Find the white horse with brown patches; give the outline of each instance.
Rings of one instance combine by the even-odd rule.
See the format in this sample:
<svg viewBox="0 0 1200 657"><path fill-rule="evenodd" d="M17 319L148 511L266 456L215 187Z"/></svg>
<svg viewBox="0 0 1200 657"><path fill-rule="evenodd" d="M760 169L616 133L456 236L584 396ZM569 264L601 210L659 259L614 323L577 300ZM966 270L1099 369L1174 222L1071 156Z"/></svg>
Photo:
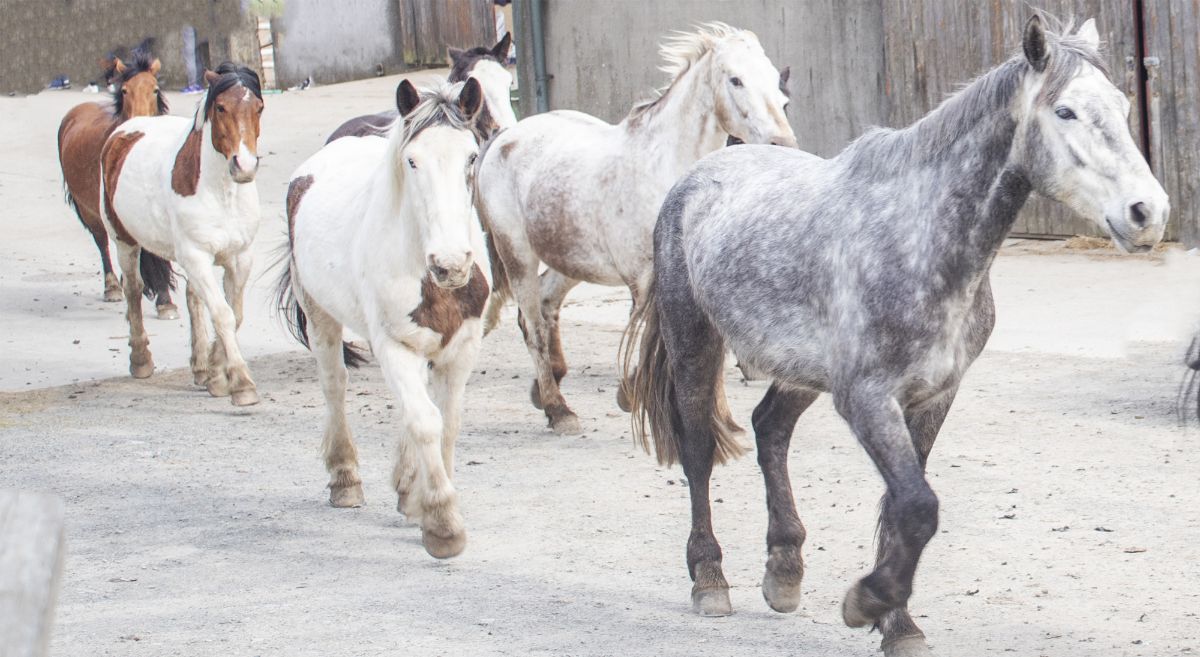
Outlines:
<svg viewBox="0 0 1200 657"><path fill-rule="evenodd" d="M191 365L195 380L215 396L230 395L233 405L257 404L259 398L235 337L241 323L243 291L252 265L251 244L258 229L260 209L255 179L258 163L256 152L263 103L257 75L249 69L228 63L204 75L210 88L199 103L193 120L171 116L140 117L122 123L107 140L101 154L102 216L109 233L116 237L130 329L130 373L137 378L150 377L154 368L142 315L140 297L144 284L137 266L142 249L180 264L187 276L187 301L192 333ZM209 348L205 309L211 316L217 337ZM214 264L224 268L223 290L214 273Z"/></svg>
<svg viewBox="0 0 1200 657"><path fill-rule="evenodd" d="M556 111L530 117L498 135L485 150L478 176L478 207L496 254L491 257L496 288L487 317L492 326L509 291L516 296L526 343L538 371L530 395L535 406L544 410L553 430L574 433L580 424L560 393L559 384L567 370L559 333L559 310L567 293L581 281L629 288L636 306L651 277L653 233L658 210L670 187L696 160L732 141L793 146L797 143L786 118L788 70L777 71L753 33L713 22L692 33L680 34L662 46L663 68L672 81L656 100L637 105L620 124L614 125L575 111ZM541 262L549 268L539 277Z"/></svg>
<svg viewBox="0 0 1200 657"><path fill-rule="evenodd" d="M451 478L466 381L475 362L482 336L481 316L490 284L474 258L484 250L484 237L472 206L472 174L482 136L476 121L484 100L480 84L474 79L421 94L405 79L396 90L399 116L388 137L345 137L330 143L299 167L292 178L287 195L290 253L280 288L280 306L298 340L313 350L328 410L322 448L329 477L330 503L336 507L358 507L364 502L356 451L344 414L347 368L361 358L343 342L343 326L366 338L396 399L403 426L392 477L400 511L420 525L426 551L438 558L454 557L465 548L466 536Z"/></svg>

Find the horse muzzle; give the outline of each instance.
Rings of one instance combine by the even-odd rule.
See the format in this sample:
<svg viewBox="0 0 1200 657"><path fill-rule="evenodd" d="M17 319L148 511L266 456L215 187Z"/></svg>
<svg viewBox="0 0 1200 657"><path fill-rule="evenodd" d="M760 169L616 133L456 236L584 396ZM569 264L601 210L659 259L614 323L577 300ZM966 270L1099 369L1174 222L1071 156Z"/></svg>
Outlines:
<svg viewBox="0 0 1200 657"><path fill-rule="evenodd" d="M252 156L247 156L235 155L229 159L229 171L231 176L236 183L243 184L253 182L256 176L259 163L259 158Z"/></svg>
<svg viewBox="0 0 1200 657"><path fill-rule="evenodd" d="M1126 253L1140 253L1147 252L1162 240L1169 215L1169 206L1165 199L1160 200L1136 200L1124 206L1120 215L1115 216L1111 214L1105 218L1108 231L1118 249Z"/></svg>
<svg viewBox="0 0 1200 657"><path fill-rule="evenodd" d="M442 288L453 289L462 287L468 283L471 277L473 268L473 261L471 252L467 252L456 258L449 258L430 255L427 270L433 282Z"/></svg>

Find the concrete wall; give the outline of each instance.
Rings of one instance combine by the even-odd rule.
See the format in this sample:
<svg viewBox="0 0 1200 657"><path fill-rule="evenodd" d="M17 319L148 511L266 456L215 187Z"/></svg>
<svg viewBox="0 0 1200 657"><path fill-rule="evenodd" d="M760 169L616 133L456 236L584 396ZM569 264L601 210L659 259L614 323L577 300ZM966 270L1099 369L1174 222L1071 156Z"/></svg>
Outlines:
<svg viewBox="0 0 1200 657"><path fill-rule="evenodd" d="M352 80L374 75L378 65L383 65L385 72L392 73L404 69L403 57L398 46L400 25L397 0L286 0L282 16L272 20L275 44L275 68L279 86L284 87L297 84L309 75L322 84Z"/></svg>
<svg viewBox="0 0 1200 657"><path fill-rule="evenodd" d="M822 155L832 155L870 126L886 123L887 113L882 87L884 59L881 2L875 0L614 0L608 3L559 1L542 2L550 109L577 109L614 122L624 117L635 102L648 97L667 81L658 69L658 42L671 30L687 30L696 23L718 20L755 32L776 67L792 66L790 121L803 149ZM534 113L532 52L529 38L531 3L543 0L518 0L516 22L519 54L522 116Z"/></svg>
<svg viewBox="0 0 1200 657"><path fill-rule="evenodd" d="M118 0L0 0L3 29L0 39L0 93L33 93L45 88L54 76L67 75L76 89L103 77L98 60L118 47L132 48L148 36L156 39L155 53L163 63L161 79L168 87L179 88L186 84L182 30L185 25L191 25L197 30L197 41L209 41L210 65L215 66L227 58L260 69L252 20L243 10L241 0L130 2Z"/></svg>

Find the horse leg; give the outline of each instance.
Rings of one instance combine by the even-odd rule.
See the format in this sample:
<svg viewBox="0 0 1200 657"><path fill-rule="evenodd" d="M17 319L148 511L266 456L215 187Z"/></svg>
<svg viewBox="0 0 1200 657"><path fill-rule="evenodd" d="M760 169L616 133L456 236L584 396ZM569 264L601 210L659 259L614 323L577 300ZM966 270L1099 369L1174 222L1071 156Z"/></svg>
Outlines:
<svg viewBox="0 0 1200 657"><path fill-rule="evenodd" d="M260 401L236 340L236 317L233 309L223 296L213 271L213 261L211 255L199 251L181 252L179 261L187 273L190 287L194 286L196 293L204 303L212 319L217 339L210 357L210 372L220 365L220 354L224 355L224 372L227 379L232 403L237 406L251 405ZM214 385L222 381L215 375L209 375L209 392L215 394Z"/></svg>
<svg viewBox="0 0 1200 657"><path fill-rule="evenodd" d="M191 348L190 367L196 385L206 385L210 375L209 354L209 339L207 327L207 316L203 303L189 281L185 294L189 318L191 338Z"/></svg>
<svg viewBox="0 0 1200 657"><path fill-rule="evenodd" d="M881 647L886 657L925 657L931 654L926 646L924 634L911 618L906 605L887 612L877 623L883 637ZM928 457L945 418L954 400L956 389L952 389L924 408L906 414L906 421L920 465L924 472ZM886 519L895 517L888 508L890 498L885 495L881 502L881 508L877 560L882 560L890 546L900 539L899 528Z"/></svg>
<svg viewBox="0 0 1200 657"><path fill-rule="evenodd" d="M131 246L118 242L118 256L123 278L124 294L127 306L127 319L130 331L129 345L131 349L130 358L130 372L133 377L141 379L149 377L153 373L154 367L152 356L148 347L149 341L144 326L141 297L144 286L140 276L139 263L141 248L137 246Z"/></svg>
<svg viewBox="0 0 1200 657"><path fill-rule="evenodd" d="M788 456L791 437L798 418L818 396L817 392L807 389L784 387L775 382L753 412L752 421L757 443L758 460L765 482L769 520L767 535L768 558L762 585L763 596L771 608L778 612L792 612L799 606L804 568L801 548L806 536L806 531L797 513L788 472Z"/></svg>
<svg viewBox="0 0 1200 657"><path fill-rule="evenodd" d="M156 310L158 318L164 320L169 320L178 319L178 310L171 297L169 289L159 292L156 296Z"/></svg>
<svg viewBox="0 0 1200 657"><path fill-rule="evenodd" d="M549 353L551 371L557 384L561 382L568 370L562 346L559 319L561 307L567 295L580 281L568 277L552 269L548 269L540 275L542 292L542 315L549 334L548 355ZM531 388L531 400L536 408L542 409L540 388L535 378Z"/></svg>
<svg viewBox="0 0 1200 657"><path fill-rule="evenodd" d="M442 413L430 398L425 382L428 360L387 337L372 341L372 348L381 366L385 379L392 390L403 424L397 458L411 459L413 470L410 488L403 492L400 502L402 511L411 521L418 522L422 529L422 541L428 553L437 558L448 558L460 554L466 545L466 534L457 503L457 495L444 464L441 446L444 429Z"/></svg>
<svg viewBox="0 0 1200 657"><path fill-rule="evenodd" d="M466 384L478 354L481 340L478 335L465 336L461 343L454 346L453 353L445 354L434 363L430 373L430 387L433 399L441 413L443 424L441 447L443 462L446 473L452 480L454 473L454 451L460 427Z"/></svg>
<svg viewBox="0 0 1200 657"><path fill-rule="evenodd" d="M114 271L110 255L108 234L100 218L96 217L85 218L82 212L76 209L82 221L92 235L101 257L103 276L105 286L103 300L107 302L117 302L123 300L122 285Z"/></svg>
<svg viewBox="0 0 1200 657"><path fill-rule="evenodd" d="M343 327L331 316L298 291L298 298L303 299L302 308L307 316L312 337L310 344L317 361L318 371L326 406L326 420L321 447L329 476L329 501L332 506L341 508L360 507L364 502L362 482L358 472L358 457L345 414L345 400L348 378L343 356Z"/></svg>
<svg viewBox="0 0 1200 657"><path fill-rule="evenodd" d="M541 280L537 273L537 261L525 264L519 269L509 268L510 273L520 270L523 274L510 281L520 310L519 321L528 351L533 359L537 373L536 384L540 397L534 405L542 409L548 418L550 426L557 433L577 433L581 429L578 417L567 405L554 376L550 328L542 312L542 299Z"/></svg>
<svg viewBox="0 0 1200 657"><path fill-rule="evenodd" d="M889 611L904 607L911 594L916 567L923 548L936 532L938 521L938 499L925 479L923 467L901 409L895 399L880 391L884 387L869 381L835 394L835 407L847 421L884 479L887 489L881 515L883 523L890 528L887 541L880 544L881 556L872 572L857 582L848 592L843 603L843 619L849 627L859 627L879 622Z"/></svg>

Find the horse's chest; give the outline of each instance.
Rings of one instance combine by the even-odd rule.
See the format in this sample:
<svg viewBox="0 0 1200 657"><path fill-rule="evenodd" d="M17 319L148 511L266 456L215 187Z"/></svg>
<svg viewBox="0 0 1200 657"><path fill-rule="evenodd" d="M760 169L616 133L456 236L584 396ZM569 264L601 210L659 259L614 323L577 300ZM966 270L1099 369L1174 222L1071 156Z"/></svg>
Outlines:
<svg viewBox="0 0 1200 657"><path fill-rule="evenodd" d="M448 289L437 286L427 274L421 281L421 296L418 306L408 313L408 320L422 329L414 339L405 340L410 346L429 355L444 349L451 341L467 321L480 318L489 294L489 285L477 263L473 268L472 275L468 283L460 288Z"/></svg>

